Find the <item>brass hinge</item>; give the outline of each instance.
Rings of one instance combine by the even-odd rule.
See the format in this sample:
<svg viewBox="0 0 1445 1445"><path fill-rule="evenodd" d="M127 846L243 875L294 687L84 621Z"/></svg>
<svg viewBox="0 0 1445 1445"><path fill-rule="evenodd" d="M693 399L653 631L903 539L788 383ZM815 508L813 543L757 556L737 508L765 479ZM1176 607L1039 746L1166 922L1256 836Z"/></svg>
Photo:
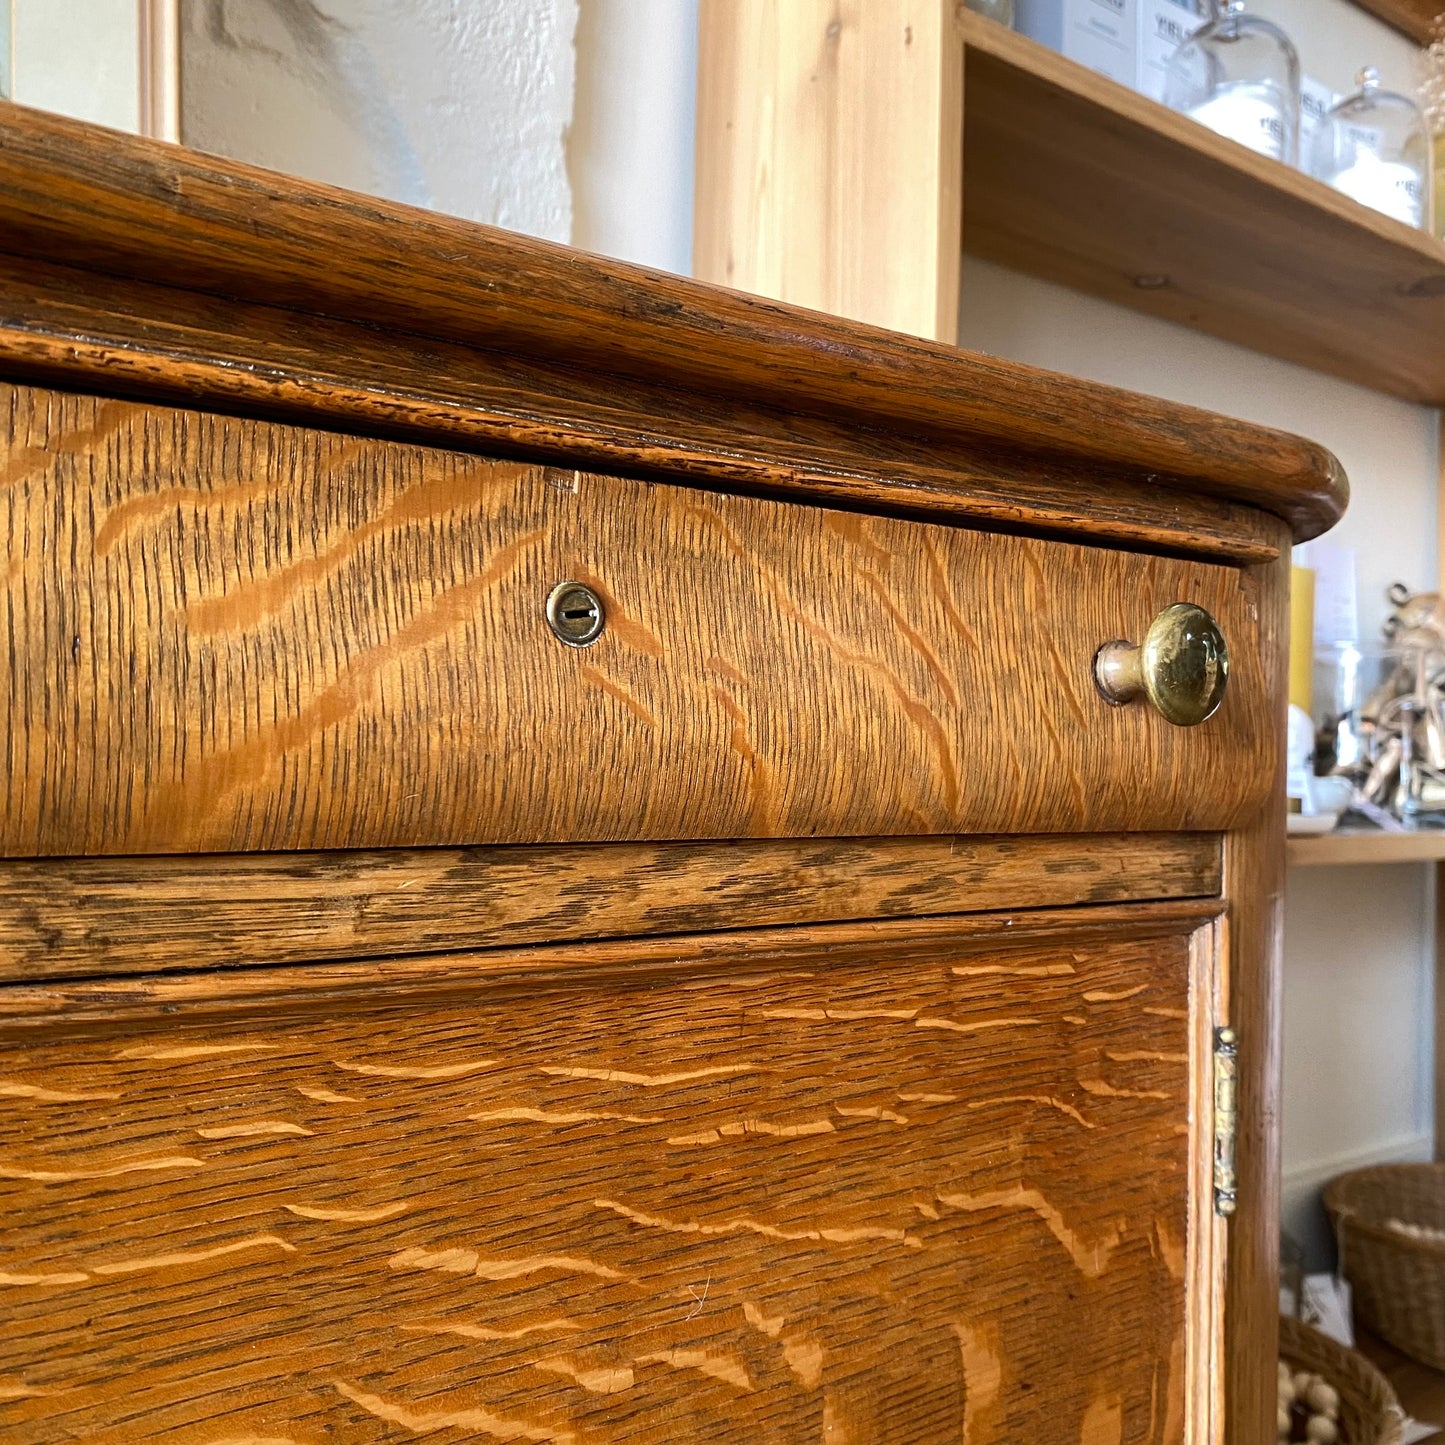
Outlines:
<svg viewBox="0 0 1445 1445"><path fill-rule="evenodd" d="M1222 1027L1215 1030L1213 1057L1214 1066L1213 1181L1214 1209L1218 1216L1231 1217L1236 1211L1237 1068L1237 1036L1232 1028Z"/></svg>

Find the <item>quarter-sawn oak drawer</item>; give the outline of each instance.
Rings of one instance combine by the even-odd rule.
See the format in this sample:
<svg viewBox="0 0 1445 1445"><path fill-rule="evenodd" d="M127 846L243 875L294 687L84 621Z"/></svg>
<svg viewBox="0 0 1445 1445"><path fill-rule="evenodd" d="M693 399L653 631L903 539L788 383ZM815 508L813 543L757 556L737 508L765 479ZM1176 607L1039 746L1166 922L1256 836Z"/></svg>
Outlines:
<svg viewBox="0 0 1445 1445"><path fill-rule="evenodd" d="M1267 784L1270 728L1250 576L1215 565L604 476L162 407L3 386L10 417L2 516L13 564L0 597L0 625L11 644L2 851L6 856L529 842L1231 827L1258 807ZM1175 729L1143 704L1112 708L1095 691L1091 663L1101 643L1139 636L1161 608L1196 601L1218 619L1232 654L1229 689L1219 713L1199 728ZM606 604L606 629L591 647L569 648L551 634L543 611L551 588L569 578L590 584Z"/></svg>

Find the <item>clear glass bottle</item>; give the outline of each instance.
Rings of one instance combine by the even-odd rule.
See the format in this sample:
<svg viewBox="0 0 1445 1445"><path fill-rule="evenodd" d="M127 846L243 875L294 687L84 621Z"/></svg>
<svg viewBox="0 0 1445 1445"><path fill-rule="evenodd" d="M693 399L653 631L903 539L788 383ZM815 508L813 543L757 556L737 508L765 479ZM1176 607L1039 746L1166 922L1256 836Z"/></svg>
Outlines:
<svg viewBox="0 0 1445 1445"><path fill-rule="evenodd" d="M1271 22L1244 12L1244 0L1211 0L1211 19L1175 52L1169 63L1165 81L1165 104L1192 117L1212 130L1255 151L1290 164L1297 164L1300 105L1300 72L1297 52L1285 33Z"/></svg>
<svg viewBox="0 0 1445 1445"><path fill-rule="evenodd" d="M1014 23L1014 0L965 0L966 8L1000 22L1011 29Z"/></svg>
<svg viewBox="0 0 1445 1445"><path fill-rule="evenodd" d="M1414 227L1429 225L1432 163L1429 135L1423 112L1405 95L1381 89L1378 70L1368 66L1356 77L1361 89L1340 101L1326 116L1316 132L1310 168L1319 179L1361 203Z"/></svg>

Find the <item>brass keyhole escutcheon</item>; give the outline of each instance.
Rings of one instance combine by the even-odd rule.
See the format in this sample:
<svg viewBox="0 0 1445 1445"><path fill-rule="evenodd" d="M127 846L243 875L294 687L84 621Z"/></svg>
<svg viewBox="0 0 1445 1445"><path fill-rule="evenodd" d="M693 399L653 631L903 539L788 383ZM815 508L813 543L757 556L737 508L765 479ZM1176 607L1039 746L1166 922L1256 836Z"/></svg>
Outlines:
<svg viewBox="0 0 1445 1445"><path fill-rule="evenodd" d="M1119 640L1105 644L1096 654L1094 668L1097 687L1109 703L1123 705L1142 694L1171 725L1194 726L1206 721L1222 703L1228 680L1228 651L1223 634L1209 613L1195 604L1177 603L1165 609L1152 622L1141 645Z"/></svg>
<svg viewBox="0 0 1445 1445"><path fill-rule="evenodd" d="M605 626L606 614L601 598L586 584L575 581L565 581L553 588L546 601L545 614L550 629L558 639L569 646L582 648L598 640Z"/></svg>

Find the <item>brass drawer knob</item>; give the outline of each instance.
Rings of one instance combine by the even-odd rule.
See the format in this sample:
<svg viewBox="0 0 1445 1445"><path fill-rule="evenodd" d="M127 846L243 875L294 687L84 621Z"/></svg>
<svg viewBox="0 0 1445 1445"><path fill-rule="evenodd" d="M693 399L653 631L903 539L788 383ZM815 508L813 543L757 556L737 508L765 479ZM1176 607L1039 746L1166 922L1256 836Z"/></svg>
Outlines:
<svg viewBox="0 0 1445 1445"><path fill-rule="evenodd" d="M1208 612L1196 605L1179 603L1166 608L1153 620L1140 646L1122 640L1105 644L1095 656L1095 678L1100 691L1109 703L1124 704L1143 694L1167 721L1177 726L1193 726L1204 722L1216 711L1224 697L1228 675L1228 651L1222 632Z"/></svg>

